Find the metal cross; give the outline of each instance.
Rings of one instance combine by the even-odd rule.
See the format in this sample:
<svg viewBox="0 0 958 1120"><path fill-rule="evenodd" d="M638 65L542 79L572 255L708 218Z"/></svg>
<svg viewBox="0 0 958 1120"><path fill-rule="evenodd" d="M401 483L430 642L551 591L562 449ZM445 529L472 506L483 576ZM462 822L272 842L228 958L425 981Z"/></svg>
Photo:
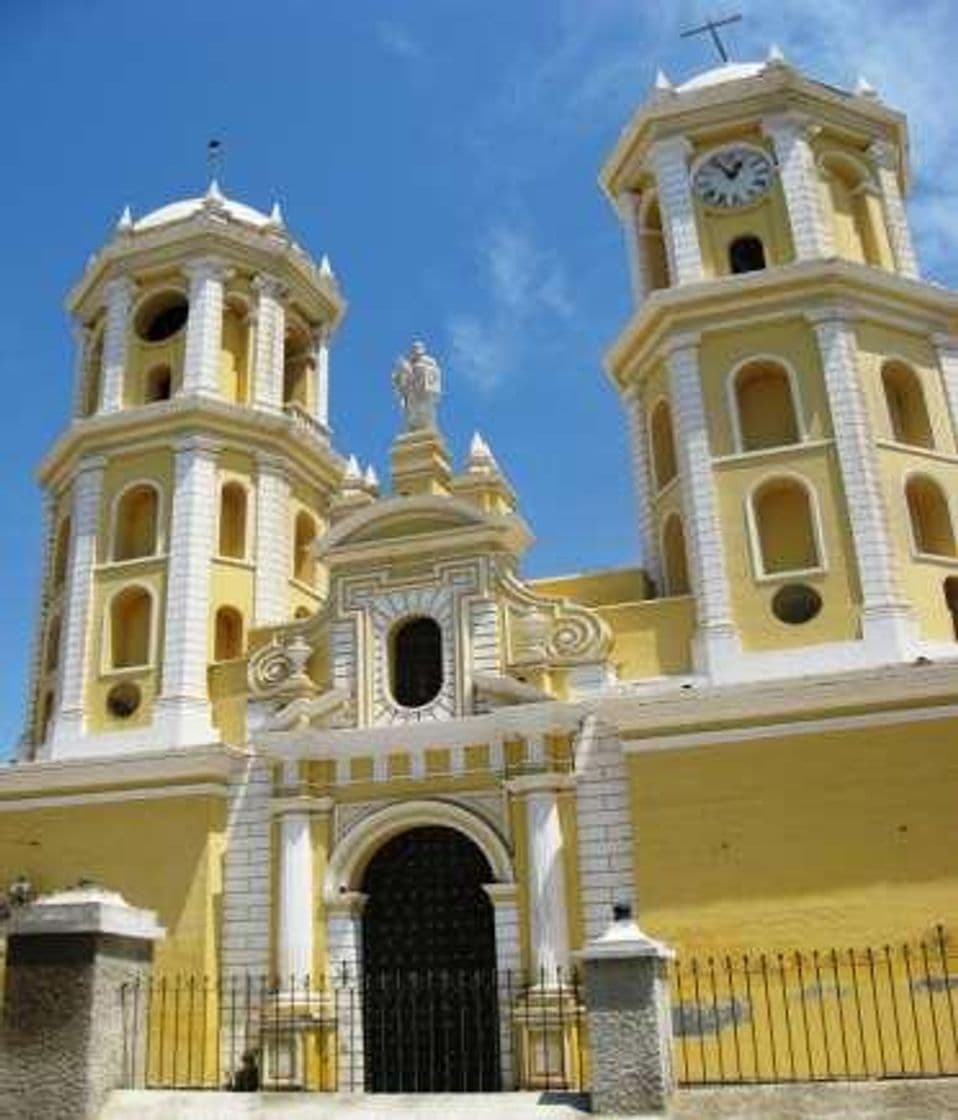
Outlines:
<svg viewBox="0 0 958 1120"><path fill-rule="evenodd" d="M719 28L741 21L741 14L735 14L719 20L708 19L700 26L681 32L679 37L686 38L708 32L710 35L716 50L722 62L729 62L729 55L718 33Z"/></svg>

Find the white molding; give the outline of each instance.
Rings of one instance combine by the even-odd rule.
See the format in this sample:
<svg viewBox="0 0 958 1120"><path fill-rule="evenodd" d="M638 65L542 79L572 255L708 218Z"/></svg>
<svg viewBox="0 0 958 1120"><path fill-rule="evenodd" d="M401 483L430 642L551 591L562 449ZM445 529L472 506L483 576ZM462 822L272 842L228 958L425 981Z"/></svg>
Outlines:
<svg viewBox="0 0 958 1120"><path fill-rule="evenodd" d="M109 520L107 558L106 563L126 563L132 560L152 559L165 554L167 550L167 534L165 530L165 507L163 486L153 477L139 477L127 482L113 497L111 501ZM117 517L120 503L125 495L137 487L146 487L152 489L156 496L156 503L154 533L154 549L152 553L120 560L115 557L117 529Z"/></svg>
<svg viewBox="0 0 958 1120"><path fill-rule="evenodd" d="M798 439L796 444L777 445L775 449L797 446L806 442L808 433L797 375L795 369L787 359L775 354L759 352L742 359L733 365L726 376L725 385L726 402L733 434L733 441L737 455L747 454L756 450L772 450L768 448L756 449L744 449L737 391L737 381L743 370L750 365L759 364L771 364L784 371L789 385L791 403Z"/></svg>
<svg viewBox="0 0 958 1120"><path fill-rule="evenodd" d="M827 573L828 566L823 527L817 492L810 481L794 470L773 470L763 475L750 486L745 498L746 521L754 576L757 582L774 582L800 576L819 576ZM766 570L754 502L755 496L760 489L779 480L796 482L804 490L808 501L818 563L808 568L770 572Z"/></svg>
<svg viewBox="0 0 958 1120"><path fill-rule="evenodd" d="M955 528L956 522L955 497L951 497L940 480L918 468L908 468L902 477L900 491L900 500L903 505L905 519L908 529L909 549L911 560L929 560L958 563L958 557L941 554L925 552L919 548L907 496L908 485L912 481L920 481L932 485L939 493L944 503L949 520L953 541L958 541Z"/></svg>
<svg viewBox="0 0 958 1120"><path fill-rule="evenodd" d="M183 797L228 797L228 788L225 784L212 782L198 782L157 788L96 791L28 798L0 799L0 812L27 812L39 809L107 804L123 802L159 800Z"/></svg>
<svg viewBox="0 0 958 1120"><path fill-rule="evenodd" d="M101 676L123 675L155 669L157 660L158 611L158 596L150 585L133 578L113 588L108 596L104 598L101 622L100 665L99 672ZM150 597L150 617L148 657L146 663L119 667L113 664L112 633L112 617L113 603L118 596L131 589L143 590Z"/></svg>
<svg viewBox="0 0 958 1120"><path fill-rule="evenodd" d="M803 455L817 451L825 450L834 446L834 440L830 438L824 438L813 440L807 439L800 443L763 448L712 457L713 465L719 468L726 465L733 465L779 459L790 459L797 455Z"/></svg>
<svg viewBox="0 0 958 1120"><path fill-rule="evenodd" d="M213 559L238 562L250 562L251 519L254 507L253 497L253 487L247 479L238 474L218 468L218 483L213 538L214 544ZM242 555L238 557L225 555L220 552L221 527L223 503L223 493L227 486L236 486L243 490L245 497Z"/></svg>

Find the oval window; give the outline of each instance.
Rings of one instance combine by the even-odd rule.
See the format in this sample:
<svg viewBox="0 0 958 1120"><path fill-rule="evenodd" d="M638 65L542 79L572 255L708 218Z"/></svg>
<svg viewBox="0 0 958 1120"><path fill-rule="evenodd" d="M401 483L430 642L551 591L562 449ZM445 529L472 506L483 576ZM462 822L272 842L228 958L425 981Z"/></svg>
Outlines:
<svg viewBox="0 0 958 1120"><path fill-rule="evenodd" d="M823 605L821 597L814 588L803 584L787 584L779 589L772 598L772 610L775 617L784 623L792 625L802 624L811 620L818 615Z"/></svg>
<svg viewBox="0 0 958 1120"><path fill-rule="evenodd" d="M418 708L430 703L440 692L443 682L442 651L442 636L440 626L431 618L419 617L401 624L393 633L391 653L391 688L394 699L399 705L409 708Z"/></svg>
<svg viewBox="0 0 958 1120"><path fill-rule="evenodd" d="M135 331L143 341L155 343L169 339L181 330L188 318L188 301L182 293L174 291L166 291L158 294L144 303L137 312L135 320Z"/></svg>
<svg viewBox="0 0 958 1120"><path fill-rule="evenodd" d="M140 705L142 698L141 689L134 682L122 682L115 685L108 693L106 702L108 710L113 716L123 719L128 718L136 712Z"/></svg>

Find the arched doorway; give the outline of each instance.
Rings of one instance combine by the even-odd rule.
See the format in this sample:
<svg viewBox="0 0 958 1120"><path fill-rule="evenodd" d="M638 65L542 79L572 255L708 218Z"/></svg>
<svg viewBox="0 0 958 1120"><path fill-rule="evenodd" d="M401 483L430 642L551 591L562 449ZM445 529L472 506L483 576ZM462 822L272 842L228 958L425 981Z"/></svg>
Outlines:
<svg viewBox="0 0 958 1120"><path fill-rule="evenodd" d="M411 828L389 839L368 863L360 889L368 897L363 914L364 997L363 1002L366 1090L380 1092L478 1091L499 1088L499 1038L493 906L482 888L494 878L482 851L461 832L440 825Z"/></svg>

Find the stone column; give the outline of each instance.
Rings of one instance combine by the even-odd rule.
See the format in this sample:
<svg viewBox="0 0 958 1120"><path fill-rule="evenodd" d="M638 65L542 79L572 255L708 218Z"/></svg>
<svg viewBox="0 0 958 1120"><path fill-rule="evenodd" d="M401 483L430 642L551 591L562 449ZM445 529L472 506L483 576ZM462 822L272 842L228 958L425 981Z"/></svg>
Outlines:
<svg viewBox="0 0 958 1120"><path fill-rule="evenodd" d="M846 505L854 543L862 595L862 637L881 661L899 660L908 655L914 636L914 623L903 593L894 541L890 533L872 431L861 386L857 360L857 340L851 313L842 307L830 307L807 313L817 338L829 400L834 441L844 487Z"/></svg>
<svg viewBox="0 0 958 1120"><path fill-rule="evenodd" d="M646 936L631 918L629 907L620 907L607 931L576 954L583 964L586 1011L589 1032L592 1074L591 1104L593 1113L627 1115L667 1114L674 1087L671 1050L672 1036L668 962L674 954L665 946Z"/></svg>
<svg viewBox="0 0 958 1120"><path fill-rule="evenodd" d="M503 1089L514 1089L516 1075L513 1048L513 1009L511 996L518 990L521 965L520 925L517 893L518 889L516 883L490 883L483 887L494 908L494 923L496 943L496 966L498 981L500 1068Z"/></svg>
<svg viewBox="0 0 958 1120"><path fill-rule="evenodd" d="M52 596L52 569L56 527L55 510L56 500L51 491L45 489L43 497L42 520L42 554L40 575L33 617L34 622L28 668L24 726L17 748L17 761L25 761L42 755L42 744L36 737L36 726L38 709L44 699L38 692L41 680L44 675L43 668L45 637L50 618L50 604ZM61 657L57 670L57 677L62 679L64 668ZM61 618L61 646L65 637ZM48 739L53 726L53 719L47 730Z"/></svg>
<svg viewBox="0 0 958 1120"><path fill-rule="evenodd" d="M174 485L167 578L167 593L161 694L157 702L157 716L169 731L168 747L213 741L216 737L211 723L207 684L210 587L217 494L217 446L203 436L187 436L176 444Z"/></svg>
<svg viewBox="0 0 958 1120"><path fill-rule="evenodd" d="M291 544L290 483L285 463L277 457L262 453L257 456L257 499L254 600L255 604L255 625L262 626L289 621L289 581L292 569Z"/></svg>
<svg viewBox="0 0 958 1120"><path fill-rule="evenodd" d="M763 130L773 143L789 217L796 260L821 258L834 255L835 249L831 226L823 214L821 182L808 136L809 121L802 114L784 113L765 118L762 123Z"/></svg>
<svg viewBox="0 0 958 1120"><path fill-rule="evenodd" d="M886 141L876 140L870 147L868 153L874 163L883 205L888 236L899 274L917 279L919 275L918 265L898 178L898 153L894 145Z"/></svg>
<svg viewBox="0 0 958 1120"><path fill-rule="evenodd" d="M182 388L182 393L216 397L220 395L219 375L221 358L224 294L224 282L228 274L222 263L212 258L201 258L190 263L183 269L189 280L189 310L187 323Z"/></svg>
<svg viewBox="0 0 958 1120"><path fill-rule="evenodd" d="M634 389L625 396L624 402L627 412L633 483L639 535L641 539L644 569L661 593L662 587L658 535L653 509L652 498L655 488L650 460L649 440L646 412L639 393Z"/></svg>
<svg viewBox="0 0 958 1120"><path fill-rule="evenodd" d="M26 1120L94 1120L112 1090L144 1082L147 1028L145 1015L154 941L164 936L153 912L131 908L118 894L98 888L79 888L43 898L14 913L7 930L7 958L4 982L4 1013L0 1035L0 1102L16 1102L11 1112L0 1103L4 1115Z"/></svg>
<svg viewBox="0 0 958 1120"><path fill-rule="evenodd" d="M627 190L616 198L616 207L622 224L634 304L635 309L641 306L646 294L645 268L643 258L643 247L639 222L640 195Z"/></svg>
<svg viewBox="0 0 958 1120"><path fill-rule="evenodd" d="M704 269L695 216L688 166L691 144L683 137L671 137L654 142L650 149L649 159L655 178L672 281L679 285L704 280Z"/></svg>
<svg viewBox="0 0 958 1120"><path fill-rule="evenodd" d="M679 335L669 340L667 358L675 442L679 466L690 574L696 598L697 619L696 654L702 668L712 675L718 675L740 652L738 633L733 620L730 591L718 509L718 502L700 377L697 335Z"/></svg>
<svg viewBox="0 0 958 1120"><path fill-rule="evenodd" d="M253 281L253 288L257 295L255 340L253 370L253 406L271 411L281 411L283 403L285 332L284 288L278 280L266 275L259 275Z"/></svg>
<svg viewBox="0 0 958 1120"><path fill-rule="evenodd" d="M97 562L97 547L105 458L90 456L79 461L73 484L70 537L66 587L64 594L64 616L61 628L60 691L52 738L52 752L55 756L68 742L72 742L84 734L84 710L85 688L89 670L90 631L94 621L91 617L94 568Z"/></svg>
<svg viewBox="0 0 958 1120"><path fill-rule="evenodd" d="M331 799L296 795L273 800L272 811L278 821L279 847L276 970L281 985L291 984L294 990L305 989L309 978L314 975L314 905L313 890L314 874L311 817L317 813L330 813L332 806Z"/></svg>
<svg viewBox="0 0 958 1120"><path fill-rule="evenodd" d="M337 1014L337 1052L338 1088L344 1093L364 1088L364 1049L361 990L362 968L362 912L368 897L364 893L348 891L326 900L327 954L330 973L330 985Z"/></svg>
<svg viewBox="0 0 958 1120"><path fill-rule="evenodd" d="M105 287L106 315L100 384L99 411L104 412L114 412L123 408L125 370L127 357L130 310L136 287L130 278L122 276L109 281Z"/></svg>
<svg viewBox="0 0 958 1120"><path fill-rule="evenodd" d="M313 332L313 384L312 393L314 418L323 430L329 432L329 355L330 333L328 326L322 325Z"/></svg>
<svg viewBox="0 0 958 1120"><path fill-rule="evenodd" d="M92 331L86 326L80 323L74 323L73 327L74 349L74 365L72 406L71 415L74 420L83 418L85 413L85 401L86 395L89 352L92 336Z"/></svg>
<svg viewBox="0 0 958 1120"><path fill-rule="evenodd" d="M937 351L955 444L955 449L958 450L958 335L934 334L931 341Z"/></svg>

